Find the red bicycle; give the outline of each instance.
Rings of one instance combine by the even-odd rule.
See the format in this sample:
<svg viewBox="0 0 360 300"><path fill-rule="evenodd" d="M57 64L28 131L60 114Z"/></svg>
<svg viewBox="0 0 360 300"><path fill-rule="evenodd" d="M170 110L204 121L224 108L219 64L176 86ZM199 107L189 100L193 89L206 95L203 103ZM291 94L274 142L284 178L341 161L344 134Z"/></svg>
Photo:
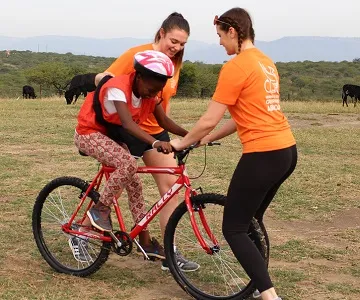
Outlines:
<svg viewBox="0 0 360 300"><path fill-rule="evenodd" d="M150 223L153 219L176 193L185 188L185 199L174 211L167 225L164 241L165 253L170 270L174 278L185 291L197 299L245 299L255 290L255 286L236 259L222 234L222 219L225 196L216 194L203 194L201 188L196 189L192 188L186 168L186 160L189 153L196 147L192 146L175 154L178 163L178 167L138 167L138 173L160 173L178 175L177 180L167 193L152 206L142 220L132 228L129 233L126 229L124 219L117 199L112 199L117 222L119 229L109 233L100 231L93 227L89 228L82 225L87 211L99 198L98 191L102 182L107 179L115 169L102 165L95 177L90 182L74 177L60 177L50 181L40 192L33 207L32 224L34 237L40 252L49 265L58 272L79 276L87 276L97 271L107 260L111 251L121 256L129 255L132 251L134 243L142 249L136 238L143 228ZM267 261L268 251L265 235L254 218L249 229L249 235ZM183 272L177 264L174 247L176 243L176 249L189 259L200 264L200 268L194 272ZM82 253L82 258L77 257L71 242L75 236L78 241L76 249ZM144 256L148 259L147 255L143 252Z"/></svg>

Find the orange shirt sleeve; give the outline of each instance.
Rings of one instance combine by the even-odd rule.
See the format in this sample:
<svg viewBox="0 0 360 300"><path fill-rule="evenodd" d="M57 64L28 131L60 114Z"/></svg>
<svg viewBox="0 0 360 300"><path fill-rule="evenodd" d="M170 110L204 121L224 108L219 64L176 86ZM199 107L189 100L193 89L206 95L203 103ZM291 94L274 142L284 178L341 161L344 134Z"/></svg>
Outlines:
<svg viewBox="0 0 360 300"><path fill-rule="evenodd" d="M132 73L134 70L134 57L137 52L139 52L147 50L152 50L153 48L152 44L150 43L134 47L129 49L117 58L106 71L113 73L116 76L128 74Z"/></svg>
<svg viewBox="0 0 360 300"><path fill-rule="evenodd" d="M133 51L128 50L116 59L110 66L110 67L105 71L110 72L116 76L132 73L134 69L133 65L134 61L134 55Z"/></svg>
<svg viewBox="0 0 360 300"><path fill-rule="evenodd" d="M222 68L220 72L218 82L214 93L212 98L214 101L228 105L234 105L237 101L248 77L244 71L237 65L231 61L228 61Z"/></svg>

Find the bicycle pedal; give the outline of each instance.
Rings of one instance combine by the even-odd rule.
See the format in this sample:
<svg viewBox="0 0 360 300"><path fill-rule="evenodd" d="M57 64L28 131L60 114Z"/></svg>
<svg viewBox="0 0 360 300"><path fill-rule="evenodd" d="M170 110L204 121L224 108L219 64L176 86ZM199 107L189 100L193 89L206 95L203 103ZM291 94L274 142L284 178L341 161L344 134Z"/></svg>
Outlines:
<svg viewBox="0 0 360 300"><path fill-rule="evenodd" d="M159 260L161 259L153 256L148 256L148 258L144 255L142 255L143 254L138 252L138 254L143 256L143 259L146 261L150 261L154 262L158 260Z"/></svg>
<svg viewBox="0 0 360 300"><path fill-rule="evenodd" d="M158 260L159 260L159 258L151 256L147 256L150 258L148 260L154 262ZM146 258L144 255L144 259L147 260Z"/></svg>

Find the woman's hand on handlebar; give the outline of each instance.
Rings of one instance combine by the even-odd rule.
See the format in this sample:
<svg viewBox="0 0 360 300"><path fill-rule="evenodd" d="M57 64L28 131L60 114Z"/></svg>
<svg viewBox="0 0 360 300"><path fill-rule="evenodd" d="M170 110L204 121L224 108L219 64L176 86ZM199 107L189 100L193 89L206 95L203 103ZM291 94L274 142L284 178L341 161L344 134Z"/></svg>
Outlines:
<svg viewBox="0 0 360 300"><path fill-rule="evenodd" d="M170 141L170 143L172 146L174 150L179 151L183 150L189 147L189 148L193 149L198 147L200 146L199 142L194 143L194 144L187 147L184 147L182 144L182 140L180 139L174 139Z"/></svg>
<svg viewBox="0 0 360 300"><path fill-rule="evenodd" d="M170 141L171 146L176 150L179 151L184 149L185 148L181 147L181 140L177 138L178 139L174 139Z"/></svg>
<svg viewBox="0 0 360 300"><path fill-rule="evenodd" d="M153 146L155 148L160 152L162 152L166 154L173 152L172 145L168 142L160 141L156 141Z"/></svg>
<svg viewBox="0 0 360 300"><path fill-rule="evenodd" d="M208 144L211 143L210 135L208 135L204 137L199 141L198 146L203 146Z"/></svg>
<svg viewBox="0 0 360 300"><path fill-rule="evenodd" d="M199 142L192 144L194 145L189 146L189 148L193 149L198 147L206 145L211 146L216 145L220 145L220 143L218 142L212 142L209 138L205 137L200 141ZM170 141L170 143L172 146L174 150L179 151L183 150L188 147L184 147L182 144L182 140L180 139L174 139Z"/></svg>

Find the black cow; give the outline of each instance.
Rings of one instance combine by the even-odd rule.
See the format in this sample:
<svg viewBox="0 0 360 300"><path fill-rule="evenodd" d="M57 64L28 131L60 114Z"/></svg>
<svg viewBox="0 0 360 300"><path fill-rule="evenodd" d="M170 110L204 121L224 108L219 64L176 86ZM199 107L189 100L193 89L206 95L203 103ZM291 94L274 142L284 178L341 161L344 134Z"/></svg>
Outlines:
<svg viewBox="0 0 360 300"><path fill-rule="evenodd" d="M96 89L95 82L94 84L95 80L96 73L89 73L87 74L77 75L72 78L69 89L65 92L65 97L67 105L72 103L75 104L79 96L83 94L85 98L88 92L94 91ZM74 101L74 97L75 95L75 99Z"/></svg>
<svg viewBox="0 0 360 300"><path fill-rule="evenodd" d="M22 90L23 96L23 98L30 99L35 99L37 96L36 95L33 87L26 85L22 87L24 88Z"/></svg>
<svg viewBox="0 0 360 300"><path fill-rule="evenodd" d="M343 107L345 103L348 108L347 97L348 96L350 96L352 100L354 97L354 107L356 107L356 104L357 100L360 100L360 86L348 84L343 85L342 93Z"/></svg>
<svg viewBox="0 0 360 300"><path fill-rule="evenodd" d="M70 90L65 91L65 96L66 102L67 104L71 104L71 103L75 104L79 96L82 94L83 94L85 98L87 96L87 92L85 89L85 92L82 88L78 87L77 88ZM74 98L75 95L75 100Z"/></svg>

